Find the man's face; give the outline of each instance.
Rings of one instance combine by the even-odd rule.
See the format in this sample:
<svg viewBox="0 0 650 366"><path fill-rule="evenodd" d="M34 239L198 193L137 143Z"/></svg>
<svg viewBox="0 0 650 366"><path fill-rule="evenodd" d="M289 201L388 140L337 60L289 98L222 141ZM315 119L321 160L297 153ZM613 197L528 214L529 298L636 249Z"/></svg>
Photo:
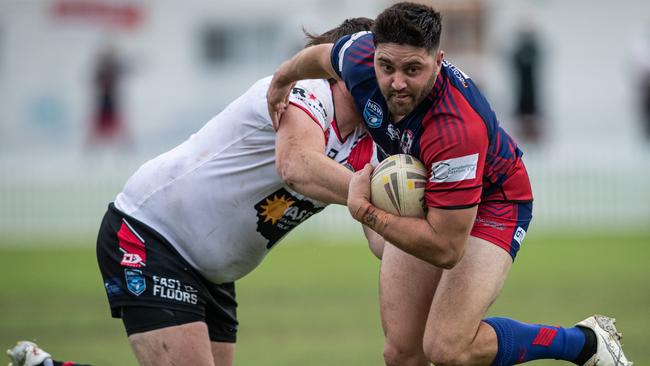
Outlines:
<svg viewBox="0 0 650 366"><path fill-rule="evenodd" d="M382 93L387 102L389 109L395 120L399 120L413 110L426 96L432 89L442 63L443 52L437 50L432 53L423 48L393 43L382 43L377 45L375 53L374 64L376 76Z"/></svg>

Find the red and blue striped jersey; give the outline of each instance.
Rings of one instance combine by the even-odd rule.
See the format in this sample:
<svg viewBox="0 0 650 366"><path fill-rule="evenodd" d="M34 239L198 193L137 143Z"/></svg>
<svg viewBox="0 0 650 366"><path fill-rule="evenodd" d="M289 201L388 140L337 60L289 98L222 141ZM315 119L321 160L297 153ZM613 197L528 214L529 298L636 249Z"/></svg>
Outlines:
<svg viewBox="0 0 650 366"><path fill-rule="evenodd" d="M485 202L530 202L533 198L529 178L521 158L522 152L512 138L500 127L496 116L485 98L470 78L459 69L445 60L430 93L414 110L397 123L391 123L387 104L380 90L373 67L374 51L373 35L369 32L360 32L340 39L334 46L331 56L332 65L351 93L373 139L385 155L404 153L418 157L427 168L429 175L426 188L426 202L429 207L452 208L466 208Z"/></svg>

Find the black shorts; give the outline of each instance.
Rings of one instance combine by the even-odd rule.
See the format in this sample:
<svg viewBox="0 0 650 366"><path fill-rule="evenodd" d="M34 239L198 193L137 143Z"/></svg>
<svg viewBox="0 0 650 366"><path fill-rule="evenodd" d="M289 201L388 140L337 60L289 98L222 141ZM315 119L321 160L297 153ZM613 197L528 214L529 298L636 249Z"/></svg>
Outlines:
<svg viewBox="0 0 650 366"><path fill-rule="evenodd" d="M208 325L210 340L220 342L235 342L238 323L236 316L235 286L232 282L218 285L210 282L193 269L178 253L165 238L146 225L122 213L111 203L102 221L97 240L97 257L113 318L122 318L128 335L202 320Z"/></svg>

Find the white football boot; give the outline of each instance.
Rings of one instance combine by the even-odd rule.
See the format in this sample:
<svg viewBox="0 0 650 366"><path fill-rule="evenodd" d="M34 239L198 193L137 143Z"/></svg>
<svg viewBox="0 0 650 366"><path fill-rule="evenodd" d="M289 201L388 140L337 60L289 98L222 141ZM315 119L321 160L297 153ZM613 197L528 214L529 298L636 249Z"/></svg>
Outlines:
<svg viewBox="0 0 650 366"><path fill-rule="evenodd" d="M40 364L52 356L38 347L35 343L27 341L20 341L11 349L7 350L7 354L11 360L8 366L35 366Z"/></svg>
<svg viewBox="0 0 650 366"><path fill-rule="evenodd" d="M622 334L618 332L614 324L616 319L600 315L594 315L576 324L576 326L592 329L597 339L597 352L582 366L633 366L632 362L628 361L623 352L620 341Z"/></svg>

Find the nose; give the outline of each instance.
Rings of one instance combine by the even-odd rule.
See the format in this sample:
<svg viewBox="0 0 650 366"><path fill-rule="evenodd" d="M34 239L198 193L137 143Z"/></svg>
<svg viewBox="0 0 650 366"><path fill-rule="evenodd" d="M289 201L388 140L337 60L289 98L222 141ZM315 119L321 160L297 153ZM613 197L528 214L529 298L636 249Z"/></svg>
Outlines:
<svg viewBox="0 0 650 366"><path fill-rule="evenodd" d="M406 80L403 74L399 72L395 72L393 76L391 83L391 88L396 91L400 91L406 88Z"/></svg>

